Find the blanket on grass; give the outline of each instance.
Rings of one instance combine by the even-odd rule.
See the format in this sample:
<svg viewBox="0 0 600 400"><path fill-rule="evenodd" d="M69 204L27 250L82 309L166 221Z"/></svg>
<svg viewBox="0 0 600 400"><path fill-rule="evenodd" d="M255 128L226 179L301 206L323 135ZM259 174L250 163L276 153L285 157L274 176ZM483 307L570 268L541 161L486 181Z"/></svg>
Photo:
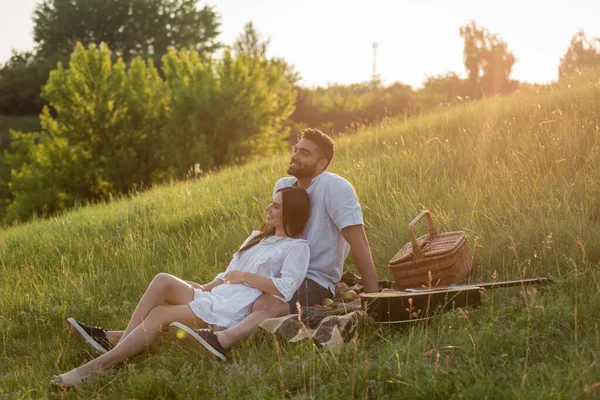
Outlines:
<svg viewBox="0 0 600 400"><path fill-rule="evenodd" d="M343 343L348 341L357 335L362 325L370 322L368 317L362 309L361 300L359 294L364 290L360 278L351 273L345 272L341 282L336 285L334 298L325 300L320 304L316 304L309 307L298 307L297 313L277 318L266 319L259 327L269 333L280 337L289 342L295 342L305 339L311 339L323 347L333 349L339 348Z"/></svg>

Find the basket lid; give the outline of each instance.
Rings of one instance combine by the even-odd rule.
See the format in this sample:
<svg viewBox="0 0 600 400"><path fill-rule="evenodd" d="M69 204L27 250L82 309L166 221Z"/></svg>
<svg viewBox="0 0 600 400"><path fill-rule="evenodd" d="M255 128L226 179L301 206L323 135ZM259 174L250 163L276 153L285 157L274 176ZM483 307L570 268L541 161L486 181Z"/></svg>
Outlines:
<svg viewBox="0 0 600 400"><path fill-rule="evenodd" d="M454 251L461 246L466 239L466 234L462 231L458 231L454 232L446 232L433 235L425 235L416 239L420 249L423 254L424 258L441 256ZM390 260L389 264L393 265L405 262L413 259L413 248L411 242L409 242L402 247L394 257Z"/></svg>

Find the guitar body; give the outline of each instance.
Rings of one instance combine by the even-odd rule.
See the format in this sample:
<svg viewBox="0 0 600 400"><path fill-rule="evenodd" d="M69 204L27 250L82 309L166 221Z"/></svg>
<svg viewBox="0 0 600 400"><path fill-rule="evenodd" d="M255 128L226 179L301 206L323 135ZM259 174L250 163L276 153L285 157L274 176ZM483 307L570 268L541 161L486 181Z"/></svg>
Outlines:
<svg viewBox="0 0 600 400"><path fill-rule="evenodd" d="M457 307L476 306L481 303L481 293L487 289L492 289L504 287L523 287L534 284L542 285L552 283L552 280L545 278L528 279L467 285L437 287L420 289L406 289L401 291L387 290L377 293L364 293L360 294L362 305L366 312L376 323L389 324L397 324L428 319L437 311L447 311ZM394 287L393 281L381 286L388 288Z"/></svg>
<svg viewBox="0 0 600 400"><path fill-rule="evenodd" d="M392 324L408 322L430 318L435 311L446 311L456 307L475 306L481 302L481 288L473 286L464 286L459 288L442 290L399 291L395 292L365 293L360 295L363 307L369 316L373 318L375 322Z"/></svg>

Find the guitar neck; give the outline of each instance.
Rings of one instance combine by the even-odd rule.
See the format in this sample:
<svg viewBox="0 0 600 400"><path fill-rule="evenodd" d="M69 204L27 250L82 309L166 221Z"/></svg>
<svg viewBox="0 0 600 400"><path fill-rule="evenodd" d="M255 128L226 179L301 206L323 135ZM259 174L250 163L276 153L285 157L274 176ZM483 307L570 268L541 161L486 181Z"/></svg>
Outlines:
<svg viewBox="0 0 600 400"><path fill-rule="evenodd" d="M473 284L468 286L476 286L482 288L488 289L501 288L505 288L519 286L525 286L535 284L539 284L541 285L554 283L551 279L545 278L531 278L529 279L515 280L494 282Z"/></svg>
<svg viewBox="0 0 600 400"><path fill-rule="evenodd" d="M472 290L487 289L504 288L537 284L541 285L554 283L551 279L545 278L532 278L528 279L504 281L482 283L464 284L445 286L437 286L429 288L408 288L403 290L403 292L416 293L425 293L449 291L464 290Z"/></svg>

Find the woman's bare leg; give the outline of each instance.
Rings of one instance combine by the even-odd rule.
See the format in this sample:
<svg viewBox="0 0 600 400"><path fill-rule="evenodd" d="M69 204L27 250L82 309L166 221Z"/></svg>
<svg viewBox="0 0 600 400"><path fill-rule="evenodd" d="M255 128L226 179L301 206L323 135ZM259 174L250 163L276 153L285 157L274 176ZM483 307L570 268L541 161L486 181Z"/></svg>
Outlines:
<svg viewBox="0 0 600 400"><path fill-rule="evenodd" d="M189 287L189 284L174 276L160 272L151 283L157 285L166 283L167 285L171 284L176 292L182 291L184 295L183 298L180 294L176 293L166 296L165 302L171 305L187 304L193 300L193 288L191 291L191 296L187 297L185 292L190 290L180 284L180 282L184 282L185 285ZM124 338L125 330L106 330L106 340L113 345L118 344L121 339ZM148 292L148 288L146 292Z"/></svg>
<svg viewBox="0 0 600 400"><path fill-rule="evenodd" d="M193 300L194 296L194 289L186 282L172 275L164 273L158 273L155 277L138 303L134 312L126 329L119 338L118 343L121 343L149 314L155 307L163 305L165 302L171 305L180 305L187 304Z"/></svg>
<svg viewBox="0 0 600 400"><path fill-rule="evenodd" d="M119 330L121 331L106 331L106 338L112 345L116 345L119 342L125 331L123 330Z"/></svg>
<svg viewBox="0 0 600 400"><path fill-rule="evenodd" d="M154 343L163 331L167 330L171 322L180 322L186 325L196 328L206 327L206 323L199 318L194 314L189 306L185 305L161 306L154 307L148 314L146 318L139 324L110 351L76 369L80 377L84 379L92 374L100 374L112 367L132 357L141 353ZM71 371L60 376L68 375Z"/></svg>

